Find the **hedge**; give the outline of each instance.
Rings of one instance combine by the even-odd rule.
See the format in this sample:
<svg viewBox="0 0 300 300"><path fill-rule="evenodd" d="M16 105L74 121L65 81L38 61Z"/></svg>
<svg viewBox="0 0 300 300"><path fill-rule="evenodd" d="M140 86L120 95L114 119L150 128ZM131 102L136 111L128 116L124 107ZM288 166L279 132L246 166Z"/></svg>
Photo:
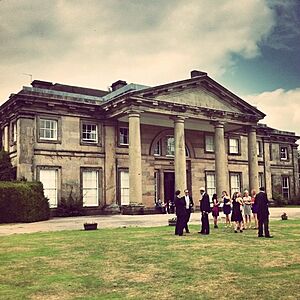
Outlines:
<svg viewBox="0 0 300 300"><path fill-rule="evenodd" d="M48 220L50 216L50 211L49 206L48 199L44 197L43 188L42 184L39 182L8 182L2 181L0 184L0 223L27 222L32 222L44 220Z"/></svg>

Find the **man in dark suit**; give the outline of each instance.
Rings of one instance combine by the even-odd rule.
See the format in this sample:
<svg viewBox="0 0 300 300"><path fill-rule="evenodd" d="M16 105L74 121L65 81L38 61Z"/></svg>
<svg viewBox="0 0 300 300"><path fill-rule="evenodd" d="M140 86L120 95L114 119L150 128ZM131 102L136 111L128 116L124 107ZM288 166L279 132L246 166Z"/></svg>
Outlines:
<svg viewBox="0 0 300 300"><path fill-rule="evenodd" d="M201 220L202 224L201 231L197 233L205 234L209 234L209 221L208 216L211 211L210 203L209 199L209 195L206 193L204 188L202 187L201 186L200 191L201 196L200 203Z"/></svg>
<svg viewBox="0 0 300 300"><path fill-rule="evenodd" d="M183 198L181 197L180 196L180 192L178 189L175 193L175 197L174 201L177 219L175 230L175 235L183 236L183 230L185 226L186 220L186 213L185 202Z"/></svg>
<svg viewBox="0 0 300 300"><path fill-rule="evenodd" d="M257 205L257 209L258 227L258 237L263 237L263 230L266 238L272 238L272 237L269 232L269 217L268 200L264 187L260 187L260 192L256 194L254 204Z"/></svg>
<svg viewBox="0 0 300 300"><path fill-rule="evenodd" d="M185 229L186 233L188 233L190 232L188 227L188 223L190 219L190 214L191 216L192 209L194 205L192 197L189 194L189 192L187 188L184 192L185 194L186 195L182 197L185 203L186 212L186 216Z"/></svg>

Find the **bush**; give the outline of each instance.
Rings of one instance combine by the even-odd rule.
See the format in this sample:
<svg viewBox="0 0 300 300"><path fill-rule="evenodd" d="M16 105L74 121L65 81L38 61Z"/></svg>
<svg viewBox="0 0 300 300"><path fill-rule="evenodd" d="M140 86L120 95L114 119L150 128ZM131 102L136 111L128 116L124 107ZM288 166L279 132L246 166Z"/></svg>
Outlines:
<svg viewBox="0 0 300 300"><path fill-rule="evenodd" d="M274 186L274 188L272 192L272 197L274 201L274 206L284 206L288 204L288 200L284 198L283 197L281 193L281 185L278 185Z"/></svg>
<svg viewBox="0 0 300 300"><path fill-rule="evenodd" d="M44 197L43 188L42 184L38 182L21 182L0 182L0 223L27 222L34 222L44 220L48 220L50 216L50 211L49 206L48 199Z"/></svg>
<svg viewBox="0 0 300 300"><path fill-rule="evenodd" d="M10 181L15 179L15 172L12 166L9 154L2 149L0 152L0 181Z"/></svg>
<svg viewBox="0 0 300 300"><path fill-rule="evenodd" d="M78 200L77 198L73 196L73 190L72 187L69 195L67 199L63 198L61 198L61 200L58 206L57 211L57 215L60 216L64 217L71 216L80 216L84 214L83 207L83 199L81 196Z"/></svg>

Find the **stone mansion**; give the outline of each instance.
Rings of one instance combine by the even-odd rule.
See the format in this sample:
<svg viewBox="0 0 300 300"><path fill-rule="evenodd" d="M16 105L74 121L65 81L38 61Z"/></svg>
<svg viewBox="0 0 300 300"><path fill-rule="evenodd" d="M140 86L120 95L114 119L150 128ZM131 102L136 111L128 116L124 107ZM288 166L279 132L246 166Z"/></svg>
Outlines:
<svg viewBox="0 0 300 300"><path fill-rule="evenodd" d="M83 206L87 214L112 212L129 205L140 204L144 206L145 211L153 209L157 200L167 201L173 199L175 189L189 189L198 204L200 186L204 186L210 195L217 193L219 197L224 189L230 194L236 191L251 190L264 186L270 199L275 192L288 199L299 193L299 175L297 146L296 142L298 138L295 133L277 130L258 122L266 115L216 82L205 73L200 71L191 71L191 78L157 86L150 87L119 80L112 84L110 92L37 80L32 81L31 87L23 87L19 92L12 94L6 102L0 106L1 143L3 148L9 153L18 178L25 178L29 181L37 180L43 183L45 195L49 198L50 206L54 212L59 205L62 198L68 198L71 191L76 199L83 199Z"/></svg>

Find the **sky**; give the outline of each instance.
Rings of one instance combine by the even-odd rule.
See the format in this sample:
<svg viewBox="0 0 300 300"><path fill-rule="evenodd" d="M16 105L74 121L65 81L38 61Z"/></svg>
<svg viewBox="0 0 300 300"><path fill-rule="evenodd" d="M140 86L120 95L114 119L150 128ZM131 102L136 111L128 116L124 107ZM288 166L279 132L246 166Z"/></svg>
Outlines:
<svg viewBox="0 0 300 300"><path fill-rule="evenodd" d="M282 130L293 131L300 135L300 0L96 0L0 0L0 104L7 100L10 94L18 92L24 86L30 85L31 79L36 79L107 90L112 83L119 79L152 86L190 78L190 71L195 69L207 72L209 76L234 93L268 115L261 122Z"/></svg>

